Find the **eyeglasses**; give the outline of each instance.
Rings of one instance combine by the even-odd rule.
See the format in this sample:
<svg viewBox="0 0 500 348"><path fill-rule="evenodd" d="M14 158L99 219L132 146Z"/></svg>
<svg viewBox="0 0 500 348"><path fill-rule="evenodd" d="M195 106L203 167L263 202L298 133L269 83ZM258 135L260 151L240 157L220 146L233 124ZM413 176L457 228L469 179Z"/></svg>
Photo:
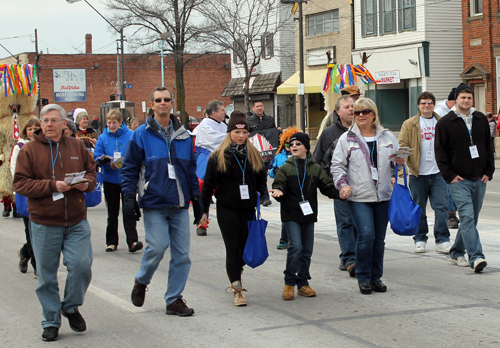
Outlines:
<svg viewBox="0 0 500 348"><path fill-rule="evenodd" d="M362 112L363 115L366 115L373 111L371 110L367 108L367 109L353 111L353 112L355 116L359 116Z"/></svg>
<svg viewBox="0 0 500 348"><path fill-rule="evenodd" d="M435 103L432 101L422 101L421 100L420 105L431 105Z"/></svg>
<svg viewBox="0 0 500 348"><path fill-rule="evenodd" d="M153 100L157 103L161 103L162 102L162 98L157 98ZM167 103L171 101L171 98L163 98L163 101Z"/></svg>
<svg viewBox="0 0 500 348"><path fill-rule="evenodd" d="M46 125L50 123L52 124L56 124L62 121L65 121L62 119L42 119L40 120L41 124L42 124Z"/></svg>
<svg viewBox="0 0 500 348"><path fill-rule="evenodd" d="M297 141L296 142L290 143L290 147L297 146L301 146L302 144L301 142Z"/></svg>

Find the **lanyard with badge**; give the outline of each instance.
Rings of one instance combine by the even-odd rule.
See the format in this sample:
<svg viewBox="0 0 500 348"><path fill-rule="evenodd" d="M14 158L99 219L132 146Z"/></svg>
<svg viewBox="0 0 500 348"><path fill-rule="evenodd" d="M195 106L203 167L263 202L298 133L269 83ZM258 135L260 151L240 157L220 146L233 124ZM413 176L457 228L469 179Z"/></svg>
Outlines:
<svg viewBox="0 0 500 348"><path fill-rule="evenodd" d="M472 116L471 114L470 123L470 129L466 120L463 121L465 122L469 134L470 140L470 144L469 149L471 156L472 159L479 158L478 150L476 145L474 145L473 140L471 133L472 125Z"/></svg>
<svg viewBox="0 0 500 348"><path fill-rule="evenodd" d="M242 200L250 199L249 193L249 189L247 184L245 184L245 173L247 162L247 156L245 156L245 158L244 167L242 167L237 157L234 152L231 151L237 162L242 172L242 185L239 186L240 190L240 196Z"/></svg>
<svg viewBox="0 0 500 348"><path fill-rule="evenodd" d="M52 180L55 181L55 163L56 163L59 151L59 142L56 143L56 154L55 158L54 158L52 150L52 143L50 139L47 140L49 140L49 144L51 156L52 172ZM60 192L54 192L52 193L53 199L53 201L56 201L60 199L64 198L64 193Z"/></svg>
<svg viewBox="0 0 500 348"><path fill-rule="evenodd" d="M363 137L370 151L370 156L371 166L370 168L373 181L374 180L378 180L378 174L377 169L374 164L373 154L376 146L376 142L374 137L373 145L371 148L370 146L364 137Z"/></svg>
<svg viewBox="0 0 500 348"><path fill-rule="evenodd" d="M302 202L299 202L300 207L302 211L305 216L308 215L313 214L313 212L309 202L304 199L303 189L305 181L306 175L307 158L306 156L304 167L304 176L301 184L299 174L297 163L295 157L294 158L295 167L296 169L298 182L301 193Z"/></svg>
<svg viewBox="0 0 500 348"><path fill-rule="evenodd" d="M174 166L171 159L171 153L170 153L172 137L173 131L171 127L170 132L170 142L168 142L164 134L163 135L162 127L159 123L155 117L155 121L159 129L159 131L164 139L166 144L169 159L168 168L168 173L169 179L177 180L176 179L176 175Z"/></svg>
<svg viewBox="0 0 500 348"><path fill-rule="evenodd" d="M115 149L113 157L115 161L116 160L122 157L121 152L121 150L119 148L118 141L118 137L116 137L115 142Z"/></svg>
<svg viewBox="0 0 500 348"><path fill-rule="evenodd" d="M425 151L426 157L426 161L430 162L434 161L433 142L435 138L435 121L434 117L432 117L433 121L432 128L430 128L431 136L431 138L429 144L429 150L427 150ZM424 117L420 116L422 119L425 125L425 126L429 131L429 128L426 122Z"/></svg>

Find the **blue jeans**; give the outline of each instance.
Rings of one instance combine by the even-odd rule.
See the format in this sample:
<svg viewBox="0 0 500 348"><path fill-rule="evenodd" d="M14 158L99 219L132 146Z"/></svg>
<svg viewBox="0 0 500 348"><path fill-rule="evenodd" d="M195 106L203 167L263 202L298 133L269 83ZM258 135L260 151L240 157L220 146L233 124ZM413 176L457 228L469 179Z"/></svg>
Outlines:
<svg viewBox="0 0 500 348"><path fill-rule="evenodd" d="M486 184L479 180L469 180L465 179L449 185L452 196L457 208L460 218L460 224L454 244L450 251L450 257L455 258L463 256L466 250L469 256L469 262L472 268L476 258L485 258L482 252L482 248L478 232L476 227L478 222L479 214L481 210L486 189Z"/></svg>
<svg viewBox="0 0 500 348"><path fill-rule="evenodd" d="M356 277L359 282L379 282L383 274L383 261L385 246L385 239L388 222L388 211L389 201L369 203L353 202L348 202L354 223L358 232L355 255L356 255Z"/></svg>
<svg viewBox="0 0 500 348"><path fill-rule="evenodd" d="M448 186L440 173L435 174L414 176L410 175L409 185L412 196L416 204L420 206L422 211L417 233L413 238L415 242L427 242L428 226L426 212L427 202L429 198L431 206L435 213L434 235L436 244L439 244L450 241L450 234L447 223L448 221Z"/></svg>
<svg viewBox="0 0 500 348"><path fill-rule="evenodd" d="M288 235L288 240L290 244L287 253L286 268L284 272L285 285L301 287L309 285L308 281L311 277L309 272L314 242L314 223L298 223L291 221L284 221Z"/></svg>
<svg viewBox="0 0 500 348"><path fill-rule="evenodd" d="M142 284L148 285L164 256L166 250L170 245L170 259L167 290L164 296L167 305L182 297L182 293L185 287L191 265L191 261L189 257L190 245L190 233L189 214L187 209L180 209L166 206L158 209L143 209L145 232L145 238L147 245L142 257L140 270L136 275L136 279Z"/></svg>
<svg viewBox="0 0 500 348"><path fill-rule="evenodd" d="M43 328L52 326L61 327L61 310L68 313L72 313L83 304L85 295L92 277L91 268L93 257L91 242L91 229L86 219L72 226L51 226L38 224L31 221L30 226L31 240L37 264L37 270L38 282L35 290L42 308L42 313L45 319L41 322ZM68 272L65 285L64 298L60 300L57 273L59 267L61 251L63 255L63 263Z"/></svg>
<svg viewBox="0 0 500 348"><path fill-rule="evenodd" d="M286 228L286 226L284 222L282 222L281 236L280 239L279 243L281 244L285 244L288 243L288 238Z"/></svg>
<svg viewBox="0 0 500 348"><path fill-rule="evenodd" d="M353 223L349 205L347 202L339 199L334 199L334 212L335 216L338 240L340 246L341 252L340 258L342 263L347 266L355 261L355 253L357 234L357 230Z"/></svg>
<svg viewBox="0 0 500 348"><path fill-rule="evenodd" d="M456 210L456 206L453 200L449 187L448 188L448 211L451 212L455 212Z"/></svg>

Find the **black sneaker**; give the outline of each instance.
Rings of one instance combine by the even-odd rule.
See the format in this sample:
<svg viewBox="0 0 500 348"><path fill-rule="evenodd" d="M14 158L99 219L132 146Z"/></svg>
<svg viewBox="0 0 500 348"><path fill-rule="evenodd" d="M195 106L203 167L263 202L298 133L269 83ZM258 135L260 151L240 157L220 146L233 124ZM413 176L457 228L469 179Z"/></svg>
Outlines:
<svg viewBox="0 0 500 348"><path fill-rule="evenodd" d="M130 252L132 253L141 250L143 247L143 243L141 241L137 241L130 246L129 251Z"/></svg>
<svg viewBox="0 0 500 348"><path fill-rule="evenodd" d="M19 265L19 269L21 273L26 273L28 268L28 266L29 258L26 258L21 252L21 250L19 250L18 253L19 259L20 257Z"/></svg>
<svg viewBox="0 0 500 348"><path fill-rule="evenodd" d="M272 203L272 201L268 199L269 200L264 200L262 204L264 206L270 206Z"/></svg>
<svg viewBox="0 0 500 348"><path fill-rule="evenodd" d="M136 279L135 278L135 282L134 287L131 294L131 300L135 307L142 307L144 303L145 299L145 293L148 289L146 285L142 284Z"/></svg>
<svg viewBox="0 0 500 348"><path fill-rule="evenodd" d="M8 217L10 216L10 212L9 210L5 210L2 212L2 216L4 217Z"/></svg>
<svg viewBox="0 0 500 348"><path fill-rule="evenodd" d="M74 313L67 313L61 310L61 314L68 319L70 327L73 331L78 332L84 332L86 329L86 324L84 319L79 312L77 308Z"/></svg>
<svg viewBox="0 0 500 348"><path fill-rule="evenodd" d="M166 307L166 314L170 315L187 316L194 314L194 309L190 308L187 307L186 302L186 301L182 299L178 299Z"/></svg>
<svg viewBox="0 0 500 348"><path fill-rule="evenodd" d="M56 341L58 338L58 334L59 328L51 326L52 327L47 327L43 329L42 338L43 341Z"/></svg>
<svg viewBox="0 0 500 348"><path fill-rule="evenodd" d="M197 227L196 232L198 236L207 236L207 231L205 227Z"/></svg>

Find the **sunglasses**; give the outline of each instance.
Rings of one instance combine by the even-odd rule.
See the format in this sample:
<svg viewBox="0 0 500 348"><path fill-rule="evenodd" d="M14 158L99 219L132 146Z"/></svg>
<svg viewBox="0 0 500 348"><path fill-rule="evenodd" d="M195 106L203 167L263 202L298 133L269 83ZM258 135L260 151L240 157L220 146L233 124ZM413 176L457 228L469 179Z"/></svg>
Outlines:
<svg viewBox="0 0 500 348"><path fill-rule="evenodd" d="M296 142L290 143L289 147L290 145L290 147L297 146L301 146L302 144L301 142L297 141Z"/></svg>
<svg viewBox="0 0 500 348"><path fill-rule="evenodd" d="M162 102L162 98L157 98L153 100L157 103L161 103ZM163 98L163 101L167 103L171 101L171 98Z"/></svg>
<svg viewBox="0 0 500 348"><path fill-rule="evenodd" d="M290 144L289 143L285 143L285 145L283 145L287 148L291 147L290 146Z"/></svg>
<svg viewBox="0 0 500 348"><path fill-rule="evenodd" d="M420 105L424 105L428 104L426 105L431 105L435 103L431 101L422 101L421 100Z"/></svg>
<svg viewBox="0 0 500 348"><path fill-rule="evenodd" d="M367 115L371 112L373 111L371 110L367 108L367 109L353 111L354 115L357 116L358 116L362 113L363 115Z"/></svg>

